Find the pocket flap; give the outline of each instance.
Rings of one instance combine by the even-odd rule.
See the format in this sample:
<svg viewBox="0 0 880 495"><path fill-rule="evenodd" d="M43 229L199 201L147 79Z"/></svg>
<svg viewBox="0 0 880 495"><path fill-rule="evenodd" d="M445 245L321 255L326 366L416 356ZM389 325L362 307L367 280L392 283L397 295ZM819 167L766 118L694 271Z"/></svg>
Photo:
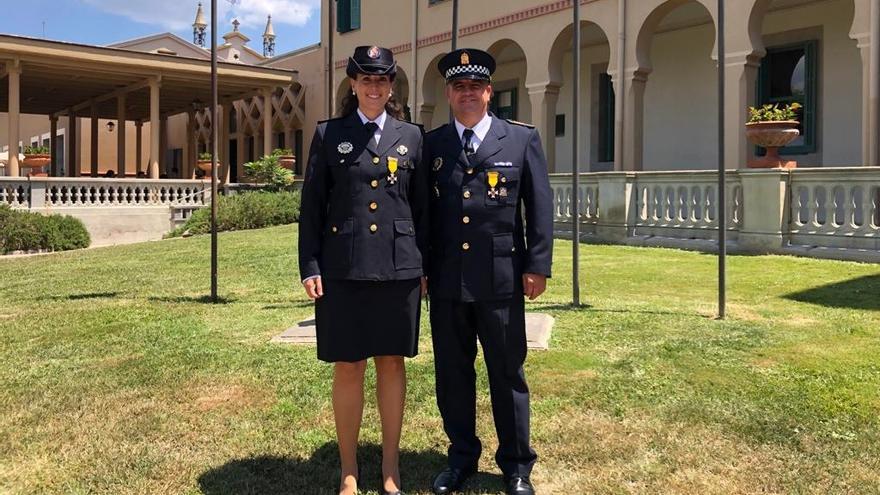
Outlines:
<svg viewBox="0 0 880 495"><path fill-rule="evenodd" d="M413 220L409 219L395 219L394 222L395 231L399 234L408 235L415 235Z"/></svg>
<svg viewBox="0 0 880 495"><path fill-rule="evenodd" d="M493 236L493 254L496 256L511 256L514 250L513 233L506 233L504 234L497 234Z"/></svg>

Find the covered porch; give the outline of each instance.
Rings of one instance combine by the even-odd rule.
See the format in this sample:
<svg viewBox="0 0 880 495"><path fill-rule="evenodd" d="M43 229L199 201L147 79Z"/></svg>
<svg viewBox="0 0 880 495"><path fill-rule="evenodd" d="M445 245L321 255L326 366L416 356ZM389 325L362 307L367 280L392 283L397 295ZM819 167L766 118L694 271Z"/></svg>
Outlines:
<svg viewBox="0 0 880 495"><path fill-rule="evenodd" d="M23 148L21 122L24 115L48 116L51 162L46 173L52 177L106 176L185 179L193 176L200 142L207 143L212 125L210 118L210 62L168 53L150 53L5 35L0 35L0 111L9 115L5 137L8 144L8 160L3 175L14 177L25 176L31 171L18 160ZM218 63L219 106L217 110L222 144L231 125L226 121L239 101L250 100L261 105L263 150L272 149L273 125L278 110L273 103L273 95L289 92L296 79L296 71L230 63ZM178 157L181 167L170 174L165 161L168 136L176 134L184 144ZM109 130L116 129L115 152L99 158L103 149L98 142L100 120ZM221 164L220 179L229 176L229 146L221 146L218 160ZM115 155L115 169L100 174L99 160L107 161L109 155ZM88 126L89 142L80 137L86 134L84 126ZM169 118L175 118L179 125L169 126ZM58 137L63 135L63 145L59 146ZM80 146L91 150L86 156Z"/></svg>

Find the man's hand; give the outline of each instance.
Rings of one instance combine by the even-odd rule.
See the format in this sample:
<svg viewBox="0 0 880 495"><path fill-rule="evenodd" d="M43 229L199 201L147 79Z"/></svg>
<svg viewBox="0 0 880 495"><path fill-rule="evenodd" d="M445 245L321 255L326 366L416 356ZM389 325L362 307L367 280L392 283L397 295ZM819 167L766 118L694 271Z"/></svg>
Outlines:
<svg viewBox="0 0 880 495"><path fill-rule="evenodd" d="M428 291L428 281L426 276L422 276L421 279L420 283L421 291L421 297L423 298L427 295Z"/></svg>
<svg viewBox="0 0 880 495"><path fill-rule="evenodd" d="M523 281L524 294L530 300L534 300L542 294L546 289L546 276L538 274L526 273L522 275Z"/></svg>
<svg viewBox="0 0 880 495"><path fill-rule="evenodd" d="M315 300L323 296L323 289L321 277L317 276L308 279L303 282L304 287L308 296L311 300Z"/></svg>

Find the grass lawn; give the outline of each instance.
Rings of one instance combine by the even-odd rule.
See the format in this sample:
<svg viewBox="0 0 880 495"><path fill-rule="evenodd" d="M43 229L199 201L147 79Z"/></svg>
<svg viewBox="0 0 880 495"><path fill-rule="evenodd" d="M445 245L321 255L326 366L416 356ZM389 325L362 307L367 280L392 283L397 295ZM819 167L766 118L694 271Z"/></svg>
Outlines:
<svg viewBox="0 0 880 495"><path fill-rule="evenodd" d="M729 320L715 322L715 258L701 253L611 246L582 247L582 291L590 306L575 311L569 308L571 243L558 240L551 289L531 310L548 312L557 318L550 351L530 353L526 369L532 391L532 441L540 457L533 478L541 494L642 493L880 493L880 266L782 257L732 257L729 261ZM331 366L318 362L313 348L271 344L269 339L313 311L297 282L295 226L220 235L220 284L224 305L204 304L209 285L209 237L203 237L0 261L0 493L205 493L209 494L334 493L338 480L330 395ZM402 472L407 493L428 494L432 475L444 465L446 441L435 404L429 328L423 324L420 356L408 362L409 390L403 441ZM500 493L503 488L492 459L496 443L489 405L487 380L480 362L480 430L486 448L470 493ZM360 448L365 489L378 486L380 434L374 400L370 392Z"/></svg>

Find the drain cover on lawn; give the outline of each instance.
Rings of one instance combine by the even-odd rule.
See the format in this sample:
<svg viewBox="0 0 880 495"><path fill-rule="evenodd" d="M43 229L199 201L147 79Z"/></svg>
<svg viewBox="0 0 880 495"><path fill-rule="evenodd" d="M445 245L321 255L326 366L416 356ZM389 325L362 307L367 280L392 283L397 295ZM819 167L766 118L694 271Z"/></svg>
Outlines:
<svg viewBox="0 0 880 495"><path fill-rule="evenodd" d="M554 322L554 318L548 314L538 313L526 313L527 344L529 349L547 350L549 346L549 340ZM272 342L286 343L291 344L316 344L315 329L315 319L313 315L291 327L272 339Z"/></svg>

